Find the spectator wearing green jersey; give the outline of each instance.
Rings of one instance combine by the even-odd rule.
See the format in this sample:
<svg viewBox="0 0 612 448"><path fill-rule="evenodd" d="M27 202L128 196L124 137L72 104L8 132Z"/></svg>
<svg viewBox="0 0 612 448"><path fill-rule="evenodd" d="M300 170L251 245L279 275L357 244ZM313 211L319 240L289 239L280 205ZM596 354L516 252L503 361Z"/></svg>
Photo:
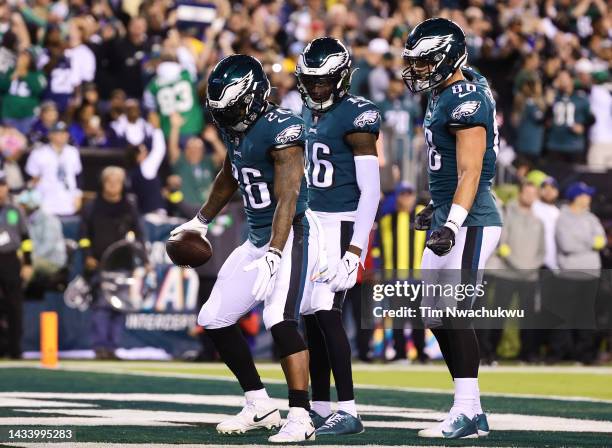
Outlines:
<svg viewBox="0 0 612 448"><path fill-rule="evenodd" d="M575 92L573 79L567 70L562 70L555 79L554 85L557 90L549 112L549 126L546 144L551 155L557 159L569 163L583 162L585 153L586 139L585 135L587 127L594 123L588 99L583 92Z"/></svg>
<svg viewBox="0 0 612 448"><path fill-rule="evenodd" d="M214 179L219 168L214 156L206 153L204 142L200 137L196 136L187 139L182 152L179 142L179 135L183 120L180 114L176 113L170 116L171 128L168 145L168 155L173 175L168 180L168 185L173 192L167 198L173 203L181 202L180 211L192 211L187 216L193 215L207 199ZM210 126L205 130L204 134L207 141L212 147L217 159L223 160L226 150L214 127Z"/></svg>
<svg viewBox="0 0 612 448"><path fill-rule="evenodd" d="M519 154L533 162L537 162L542 153L544 140L544 117L546 108L546 104L542 92L542 85L540 80L534 77L525 79L521 84L519 91L515 97L512 118L513 124L516 128L515 150Z"/></svg>
<svg viewBox="0 0 612 448"><path fill-rule="evenodd" d="M407 92L402 79L398 77L394 77L390 79L389 86L383 101L377 104L379 106L384 125L392 128L396 135L413 137L420 129L417 124L421 117L420 97ZM401 158L403 154L395 154L396 158Z"/></svg>
<svg viewBox="0 0 612 448"><path fill-rule="evenodd" d="M47 84L46 79L42 73L36 70L35 61L32 55L29 51L21 51L18 55L14 69L5 75L0 75L0 91L3 95L2 102L2 120L5 125L14 127L22 133L27 135L36 120L36 113L41 100L39 100Z"/></svg>
<svg viewBox="0 0 612 448"><path fill-rule="evenodd" d="M175 61L172 55L162 55L162 61L157 68L156 75L146 87L143 100L150 114L158 114L164 137L169 138L171 129L170 116L175 112L179 113L184 121L180 129L180 136L183 143L188 137L199 135L203 128L203 113L198 96L196 86L188 71Z"/></svg>

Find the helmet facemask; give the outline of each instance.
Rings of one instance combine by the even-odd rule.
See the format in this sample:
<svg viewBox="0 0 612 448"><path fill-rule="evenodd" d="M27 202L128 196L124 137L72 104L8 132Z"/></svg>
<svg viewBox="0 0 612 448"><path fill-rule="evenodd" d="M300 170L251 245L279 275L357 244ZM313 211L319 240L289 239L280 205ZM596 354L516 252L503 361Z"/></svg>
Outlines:
<svg viewBox="0 0 612 448"><path fill-rule="evenodd" d="M442 75L436 73L436 68L444 57L440 52L436 54L422 57L405 57L406 68L402 72L402 78L410 90L415 93L432 89L442 81ZM440 60L436 62L435 58Z"/></svg>
<svg viewBox="0 0 612 448"><path fill-rule="evenodd" d="M222 108L215 108L210 100L207 101L208 108L215 122L222 128L232 130L239 132L244 132L252 123L250 115L254 104L254 96L252 93L248 93L237 99L235 103Z"/></svg>
<svg viewBox="0 0 612 448"><path fill-rule="evenodd" d="M346 94L350 86L351 71L348 67L343 69L338 73L326 75L308 75L303 73L298 66L296 73L298 81L298 89L307 107L312 110L322 112L332 107L335 102Z"/></svg>
<svg viewBox="0 0 612 448"><path fill-rule="evenodd" d="M460 58L453 65L449 65L446 60L448 59L446 52L442 51L430 54L419 56L412 56L408 50L404 50L403 55L406 66L402 73L402 78L409 89L414 93L432 90L439 86L453 75L457 69L464 64L467 57L465 54Z"/></svg>

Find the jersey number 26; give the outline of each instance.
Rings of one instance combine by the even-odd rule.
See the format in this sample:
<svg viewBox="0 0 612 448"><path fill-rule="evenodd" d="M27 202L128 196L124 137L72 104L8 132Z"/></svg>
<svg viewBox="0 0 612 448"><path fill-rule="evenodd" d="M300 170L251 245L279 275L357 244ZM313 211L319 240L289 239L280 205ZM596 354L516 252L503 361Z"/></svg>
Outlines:
<svg viewBox="0 0 612 448"><path fill-rule="evenodd" d="M244 190L246 194L243 198L245 206L249 206L253 209L259 209L268 207L271 203L270 191L266 182L256 182L257 179L262 177L262 173L256 169L248 167L242 167L241 171L242 177L242 182L239 177L238 168L232 163L232 171L233 177L244 185Z"/></svg>

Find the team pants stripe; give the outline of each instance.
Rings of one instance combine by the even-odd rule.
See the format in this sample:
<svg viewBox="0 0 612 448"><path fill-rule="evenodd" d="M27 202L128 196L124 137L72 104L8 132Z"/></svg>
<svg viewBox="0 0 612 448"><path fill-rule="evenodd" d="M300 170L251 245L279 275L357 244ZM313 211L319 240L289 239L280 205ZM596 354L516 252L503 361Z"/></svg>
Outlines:
<svg viewBox="0 0 612 448"><path fill-rule="evenodd" d="M300 300L302 294L308 262L308 229L304 222L304 218L298 222L293 224L293 243L291 253L291 266L289 286L285 303L284 312L283 316L285 320L297 320L299 310Z"/></svg>
<svg viewBox="0 0 612 448"><path fill-rule="evenodd" d="M483 227L468 227L467 230L465 243L461 263L461 269L478 269L481 251Z"/></svg>
<svg viewBox="0 0 612 448"><path fill-rule="evenodd" d="M340 231L340 253L342 257L350 245L350 243L353 234L354 222L350 221L342 221ZM338 311L342 311L343 302L347 291L341 291L334 294L333 309Z"/></svg>

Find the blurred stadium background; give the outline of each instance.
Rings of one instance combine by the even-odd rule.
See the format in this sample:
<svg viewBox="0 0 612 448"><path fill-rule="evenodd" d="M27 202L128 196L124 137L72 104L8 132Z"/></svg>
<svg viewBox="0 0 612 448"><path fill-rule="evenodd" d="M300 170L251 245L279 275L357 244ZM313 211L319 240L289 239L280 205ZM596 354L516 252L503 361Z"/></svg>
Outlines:
<svg viewBox="0 0 612 448"><path fill-rule="evenodd" d="M596 260L588 269L602 269L598 302L609 311L612 298L610 268L612 264L612 78L612 7L603 0L508 0L405 0L181 1L157 0L0 0L0 207L19 207L28 226L33 269L15 269L15 241L0 243L0 357L39 359L41 311L58 312L61 371L40 371L34 361L0 362L0 426L23 423L46 425L59 416L98 417L80 440L90 442L177 443L218 442L210 424L239 405L222 397L239 394L222 364L175 363L170 360L215 362L216 356L204 332L195 325L197 312L225 256L244 238L244 218L239 197L215 221L209 234L216 253L212 261L197 271L174 268L165 255L164 243L170 229L193 215L206 196L226 151L203 105L207 75L220 57L241 52L260 58L272 82L271 100L299 114L302 105L293 74L297 57L310 39L327 35L343 40L351 50L355 70L350 91L378 103L384 120L378 151L383 191L381 217L398 209L397 198L408 192L411 206L428 202L425 143L420 126L427 98L409 93L401 79L401 49L410 30L427 17L442 16L456 21L466 32L470 64L487 76L496 98L501 137L495 188L510 223L518 206L542 226L541 234L524 227L511 248L519 268L556 267L555 222L559 208L582 194L592 197L589 214L604 227L606 237L587 249ZM499 435L487 442L494 445L532 446L536 445L603 446L612 429L609 367L563 367L494 366L483 371L482 391L492 393L483 404L493 411L492 425ZM345 316L357 357L368 363L356 366L356 382L362 386L368 436L345 441L352 444L417 444L403 435L426 425L445 405L450 382L436 360L440 356L432 335L390 330L382 320L373 332L358 331L358 288L347 302ZM609 364L612 348L610 330L548 336L544 331L526 354L526 336L509 327L500 335L484 338L495 343L483 355L483 362L495 366L499 362ZM262 332L257 309L241 322L258 360L274 359L270 336ZM168 433L154 435L142 427L178 421ZM273 381L281 378L276 364L264 364L262 376ZM118 413L122 409L141 409L131 424ZM534 197L519 193L520 183L534 184ZM109 394L140 394L122 404ZM127 360L163 360L169 363L113 362L117 358ZM198 401L183 394L207 394L218 398ZM610 328L610 314L601 313L601 328ZM530 251L546 239L546 254ZM239 439L231 443L261 443L262 439ZM70 359L107 359L103 362L64 361ZM104 431L105 424L117 426L111 436ZM369 266L377 266L377 253L372 253ZM535 199L548 207L531 209ZM30 420L36 412L45 414L43 420ZM166 401L155 393L178 397ZM282 386L272 392L282 398ZM200 421L189 412L205 415Z"/></svg>

